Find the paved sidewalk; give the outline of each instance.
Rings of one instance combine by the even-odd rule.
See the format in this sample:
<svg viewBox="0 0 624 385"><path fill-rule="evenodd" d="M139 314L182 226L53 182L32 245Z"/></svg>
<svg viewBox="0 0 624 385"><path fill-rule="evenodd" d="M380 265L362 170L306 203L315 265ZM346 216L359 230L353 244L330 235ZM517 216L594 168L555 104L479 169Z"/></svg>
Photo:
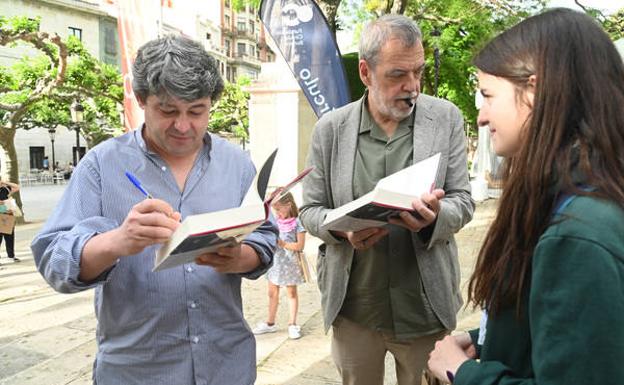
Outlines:
<svg viewBox="0 0 624 385"><path fill-rule="evenodd" d="M81 385L91 384L91 369L95 348L95 321L93 313L93 291L69 295L60 294L51 290L36 271L29 248L30 240L43 223L38 222L19 226L16 230L16 254L23 262L13 263L4 258L0 259L0 377L0 385L58 385L62 384ZM299 287L300 301L299 323L302 327L303 338L289 341L286 330L288 309L285 294L282 294L277 320L280 330L276 333L257 336L258 384L279 384L298 385L341 384L330 356L330 337L323 333L319 294L315 284L304 284ZM478 205L475 219L458 234L463 282L469 277L479 246L493 215L496 201L490 200ZM265 277L255 281L243 281L244 311L250 326L266 319L267 302ZM30 191L31 196L45 199L48 203L34 203L25 198L31 207L25 207L26 217L45 218L62 191L62 187L50 190ZM478 314L467 311L460 313L460 330L478 325ZM388 359L386 384L396 384L392 362ZM308 254L313 257L318 240L310 238L306 247ZM6 254L0 248L0 255Z"/></svg>

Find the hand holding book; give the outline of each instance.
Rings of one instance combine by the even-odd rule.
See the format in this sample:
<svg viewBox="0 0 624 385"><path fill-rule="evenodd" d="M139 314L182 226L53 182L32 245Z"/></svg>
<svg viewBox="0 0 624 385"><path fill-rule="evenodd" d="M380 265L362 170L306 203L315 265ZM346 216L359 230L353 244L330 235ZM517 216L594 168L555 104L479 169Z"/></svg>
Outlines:
<svg viewBox="0 0 624 385"><path fill-rule="evenodd" d="M213 252L202 254L196 257L195 264L210 266L216 271L220 273L243 273L251 271L258 267L261 262L255 250L250 246L243 243L238 243L231 247L222 247Z"/></svg>
<svg viewBox="0 0 624 385"><path fill-rule="evenodd" d="M413 232L417 232L426 227L434 223L440 210L440 200L446 195L443 189L436 189L429 193L424 193L419 200L418 198L412 202L413 211L400 211L396 217L389 218L389 223L401 226Z"/></svg>

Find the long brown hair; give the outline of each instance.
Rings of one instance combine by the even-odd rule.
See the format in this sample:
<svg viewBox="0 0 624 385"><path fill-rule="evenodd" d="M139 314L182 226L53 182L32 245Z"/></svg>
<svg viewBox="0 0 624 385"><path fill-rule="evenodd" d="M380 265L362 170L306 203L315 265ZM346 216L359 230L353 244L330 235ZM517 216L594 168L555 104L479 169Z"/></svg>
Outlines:
<svg viewBox="0 0 624 385"><path fill-rule="evenodd" d="M567 9L555 9L527 19L497 37L486 45L473 61L476 67L485 73L506 79L513 83L518 93L524 92L530 75L536 76L536 87L531 114L523 127L522 146L517 154L507 159L503 176L503 190L497 214L488 232L478 257L476 268L469 282L468 301L495 314L503 306L515 304L517 312L521 312L521 298L530 281L532 256L539 238L549 225L554 207L560 194L590 195L610 200L624 207L624 131L624 64L613 43L597 23L587 15ZM583 175L582 182L593 187L596 191L588 192L579 188L575 175Z"/></svg>

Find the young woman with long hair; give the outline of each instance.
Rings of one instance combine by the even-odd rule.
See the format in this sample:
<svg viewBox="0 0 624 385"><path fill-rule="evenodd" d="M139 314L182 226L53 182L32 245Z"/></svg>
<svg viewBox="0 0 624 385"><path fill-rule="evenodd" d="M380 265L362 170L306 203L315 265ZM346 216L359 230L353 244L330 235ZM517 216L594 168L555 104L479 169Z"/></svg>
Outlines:
<svg viewBox="0 0 624 385"><path fill-rule="evenodd" d="M624 383L624 64L613 43L597 23L587 15L567 9L554 9L525 20L488 43L474 60L484 101L478 124L489 126L495 152L506 157L503 190L497 214L488 232L469 283L469 302L484 309L485 318L480 329L447 337L437 343L428 364L437 378L460 384L549 384L584 385Z"/></svg>

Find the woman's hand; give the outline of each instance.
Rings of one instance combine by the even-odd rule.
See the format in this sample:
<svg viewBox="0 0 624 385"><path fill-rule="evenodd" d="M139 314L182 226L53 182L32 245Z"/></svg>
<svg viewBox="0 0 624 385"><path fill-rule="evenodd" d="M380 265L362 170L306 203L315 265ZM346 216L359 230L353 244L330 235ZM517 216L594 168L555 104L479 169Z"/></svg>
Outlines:
<svg viewBox="0 0 624 385"><path fill-rule="evenodd" d="M435 348L430 354L428 365L429 369L435 377L444 382L449 382L447 371L454 375L461 364L470 359L476 358L476 350L472 342L468 333L464 333L457 336L447 336L435 343Z"/></svg>

